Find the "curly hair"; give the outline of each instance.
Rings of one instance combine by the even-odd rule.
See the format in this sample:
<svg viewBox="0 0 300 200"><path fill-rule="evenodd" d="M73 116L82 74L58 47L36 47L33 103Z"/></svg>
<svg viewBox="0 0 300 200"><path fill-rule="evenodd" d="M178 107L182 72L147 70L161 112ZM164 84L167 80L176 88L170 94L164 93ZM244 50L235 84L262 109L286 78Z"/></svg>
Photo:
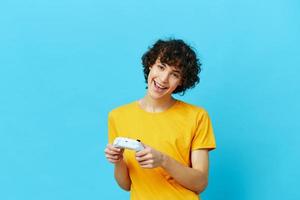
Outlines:
<svg viewBox="0 0 300 200"><path fill-rule="evenodd" d="M149 67L151 67L156 61L159 57L160 62L168 65L173 66L181 72L182 84L176 88L173 92L173 94L180 93L184 94L186 90L195 87L199 83L200 79L198 75L201 71L201 65L202 65L197 57L195 52L192 47L187 44L182 40L174 39L170 39L166 40L160 40L156 41L152 47L149 47L148 51L142 56L142 60L144 76L147 84L147 79L150 71Z"/></svg>

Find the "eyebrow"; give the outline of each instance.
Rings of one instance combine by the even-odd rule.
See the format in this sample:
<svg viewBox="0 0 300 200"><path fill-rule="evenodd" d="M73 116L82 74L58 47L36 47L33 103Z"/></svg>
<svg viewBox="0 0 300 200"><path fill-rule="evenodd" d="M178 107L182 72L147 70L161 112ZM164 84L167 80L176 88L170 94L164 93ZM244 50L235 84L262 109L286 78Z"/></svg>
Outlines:
<svg viewBox="0 0 300 200"><path fill-rule="evenodd" d="M171 70L175 73L181 74L181 71L177 70ZM165 66L163 67L167 67L166 64L160 62L159 64Z"/></svg>

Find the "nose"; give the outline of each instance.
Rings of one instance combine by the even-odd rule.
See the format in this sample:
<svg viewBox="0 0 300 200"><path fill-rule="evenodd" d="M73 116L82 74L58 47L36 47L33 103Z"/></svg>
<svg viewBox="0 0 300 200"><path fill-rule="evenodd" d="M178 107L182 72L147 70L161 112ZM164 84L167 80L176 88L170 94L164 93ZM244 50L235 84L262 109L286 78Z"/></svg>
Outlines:
<svg viewBox="0 0 300 200"><path fill-rule="evenodd" d="M168 79L169 75L170 74L166 71L162 73L160 77L160 78L163 83L166 83Z"/></svg>

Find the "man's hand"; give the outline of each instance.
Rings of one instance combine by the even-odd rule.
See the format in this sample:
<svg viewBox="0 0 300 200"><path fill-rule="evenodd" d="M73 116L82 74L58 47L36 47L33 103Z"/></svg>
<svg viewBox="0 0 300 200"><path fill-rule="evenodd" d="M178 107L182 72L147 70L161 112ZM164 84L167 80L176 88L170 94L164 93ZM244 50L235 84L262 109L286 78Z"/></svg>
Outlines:
<svg viewBox="0 0 300 200"><path fill-rule="evenodd" d="M144 168L155 168L161 166L163 166L162 165L164 161L164 154L160 152L149 146L143 144L145 148L145 149L142 150L136 153L136 159L141 167Z"/></svg>
<svg viewBox="0 0 300 200"><path fill-rule="evenodd" d="M106 148L105 149L105 155L108 161L114 164L118 163L119 161L123 160L123 155L124 149L116 148L112 146L114 145L108 144Z"/></svg>

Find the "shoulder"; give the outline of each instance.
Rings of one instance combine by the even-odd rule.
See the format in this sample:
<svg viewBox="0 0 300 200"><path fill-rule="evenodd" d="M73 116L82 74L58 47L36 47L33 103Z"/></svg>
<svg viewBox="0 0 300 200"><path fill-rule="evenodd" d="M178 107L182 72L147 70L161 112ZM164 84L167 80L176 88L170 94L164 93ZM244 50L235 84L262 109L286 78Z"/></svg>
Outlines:
<svg viewBox="0 0 300 200"><path fill-rule="evenodd" d="M131 113L136 107L136 101L131 102L117 107L111 110L108 115L110 116L108 117L114 117L123 116L127 114L127 113Z"/></svg>
<svg viewBox="0 0 300 200"><path fill-rule="evenodd" d="M178 103L178 108L186 114L189 114L199 117L206 115L208 115L208 113L206 109L200 106L189 103L179 100Z"/></svg>

